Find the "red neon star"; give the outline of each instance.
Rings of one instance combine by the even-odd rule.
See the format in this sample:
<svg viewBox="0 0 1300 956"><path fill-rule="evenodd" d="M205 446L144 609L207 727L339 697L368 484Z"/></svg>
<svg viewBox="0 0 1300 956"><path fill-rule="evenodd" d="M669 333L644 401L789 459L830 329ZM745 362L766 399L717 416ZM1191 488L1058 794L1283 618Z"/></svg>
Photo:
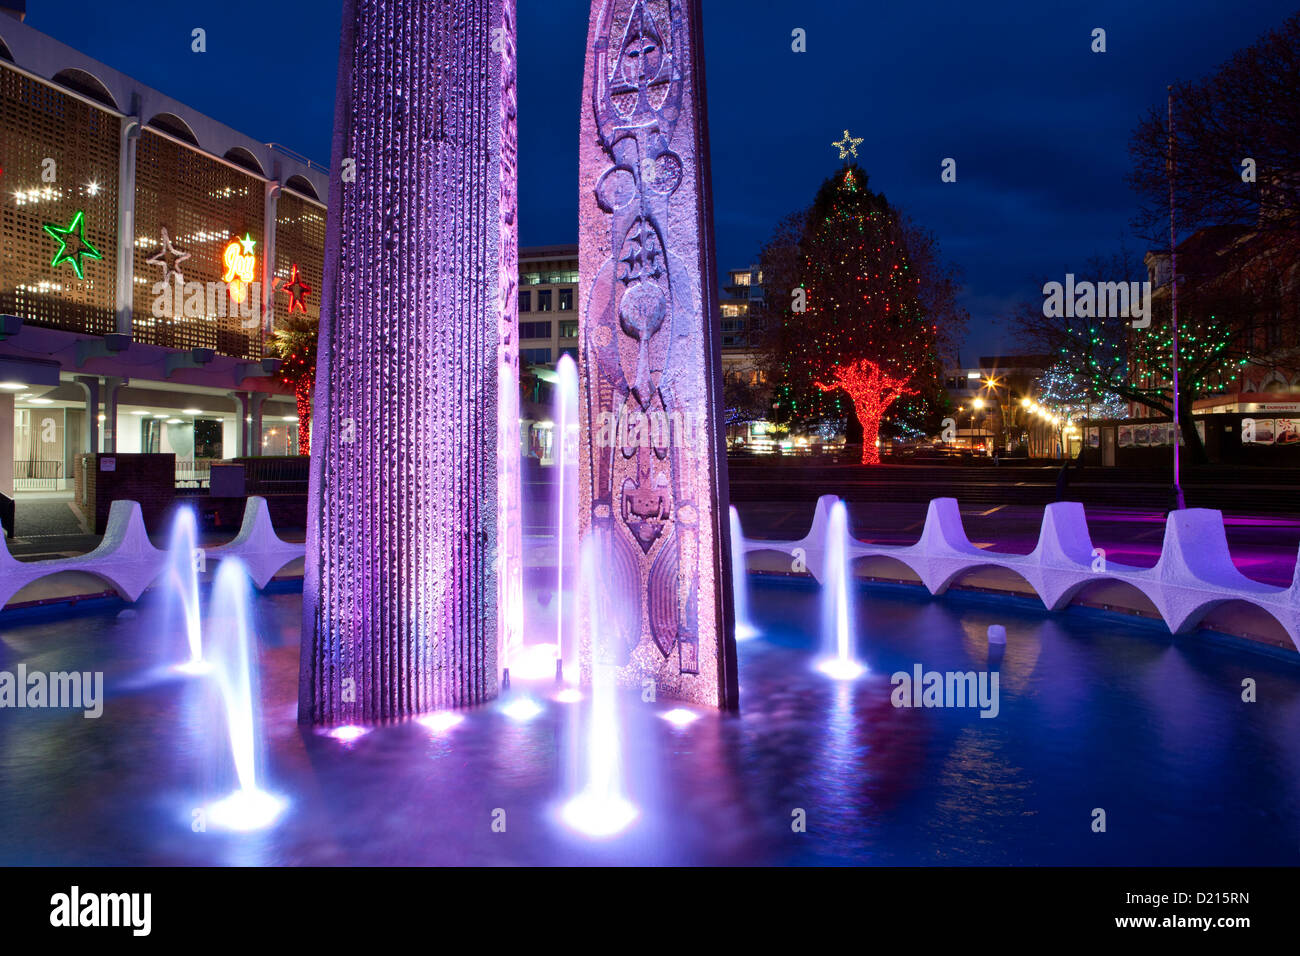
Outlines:
<svg viewBox="0 0 1300 956"><path fill-rule="evenodd" d="M288 313L292 314L296 308L306 314L305 299L313 290L300 279L297 264L292 264L291 269L291 279L281 287L290 297Z"/></svg>

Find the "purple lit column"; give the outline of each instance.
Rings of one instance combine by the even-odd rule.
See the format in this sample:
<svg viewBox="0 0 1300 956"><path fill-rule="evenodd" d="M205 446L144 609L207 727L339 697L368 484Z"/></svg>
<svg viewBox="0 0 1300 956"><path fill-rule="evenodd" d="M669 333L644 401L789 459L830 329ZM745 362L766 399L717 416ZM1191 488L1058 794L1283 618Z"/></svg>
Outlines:
<svg viewBox="0 0 1300 956"><path fill-rule="evenodd" d="M581 281L586 294L581 320L579 523L584 548L595 548L599 582L587 582L600 626L593 629L588 614L579 615L582 671L589 678L593 659L617 666L621 683L640 687L652 680L657 695L728 709L736 708L738 695L730 578L726 461L720 412L721 366L707 132L700 0L593 0L591 11L581 120L579 197Z"/></svg>
<svg viewBox="0 0 1300 956"><path fill-rule="evenodd" d="M314 409L299 705L300 721L322 724L373 722L491 699L496 695L503 656L517 638L519 608L517 271L514 0L344 0L319 353Z"/></svg>

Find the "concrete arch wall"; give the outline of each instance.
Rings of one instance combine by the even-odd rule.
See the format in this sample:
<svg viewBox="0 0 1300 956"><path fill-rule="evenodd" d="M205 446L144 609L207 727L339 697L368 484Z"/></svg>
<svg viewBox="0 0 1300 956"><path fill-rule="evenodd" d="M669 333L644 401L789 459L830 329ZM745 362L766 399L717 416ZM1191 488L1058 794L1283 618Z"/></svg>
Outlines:
<svg viewBox="0 0 1300 956"><path fill-rule="evenodd" d="M70 68L61 71L51 78L53 82L100 101L114 109L120 111L120 106L113 97L112 93L99 77L94 74L78 68Z"/></svg>
<svg viewBox="0 0 1300 956"><path fill-rule="evenodd" d="M850 538L846 549L851 562L867 556L891 557L912 569L932 594L942 594L960 576L983 567L1002 568L1024 579L1049 610L1062 610L1085 586L1111 580L1136 588L1155 608L1173 633L1190 631L1215 607L1227 601L1242 601L1261 609L1277 620L1300 652L1300 561L1291 588L1275 588L1251 580L1237 570L1229 552L1221 513L1207 508L1172 512L1167 519L1161 556L1153 569L1136 568L1096 559L1081 503L1062 502L1046 506L1037 546L1029 555L1007 554L974 547L966 536L956 498L932 499L919 541L907 546L874 545ZM809 533L797 541L750 540L732 543L746 554L771 550L802 555L812 576L824 581L830 509L837 499L830 495L819 498Z"/></svg>
<svg viewBox="0 0 1300 956"><path fill-rule="evenodd" d="M71 572L91 575L107 583L125 600L133 602L164 573L169 563L169 553L152 547L145 530L140 506L136 501L113 501L104 538L94 551L79 557L33 562L21 562L14 559L0 537L0 609L26 586L49 576ZM278 570L305 556L305 545L284 542L275 534L265 499L255 496L248 499L240 531L232 542L226 546L204 550L205 560L239 559L258 588L264 588Z"/></svg>

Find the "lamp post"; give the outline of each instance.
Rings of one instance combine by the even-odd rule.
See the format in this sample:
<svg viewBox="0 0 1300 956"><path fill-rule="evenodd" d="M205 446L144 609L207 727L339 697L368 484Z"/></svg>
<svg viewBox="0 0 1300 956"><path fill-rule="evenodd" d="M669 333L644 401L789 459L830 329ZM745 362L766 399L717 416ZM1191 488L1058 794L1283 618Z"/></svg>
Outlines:
<svg viewBox="0 0 1300 956"><path fill-rule="evenodd" d="M982 398L977 397L973 399L972 405L971 426L972 433L975 429L975 411L982 411L985 403ZM982 419L980 434L982 447Z"/></svg>
<svg viewBox="0 0 1300 956"><path fill-rule="evenodd" d="M1028 412L1032 402L1028 396L1023 396L1020 402L1020 406L1022 410L1022 419L1028 422ZM1027 444L1029 444L1029 434L1027 427L1025 436ZM1032 456L1032 447L1027 447L1027 455Z"/></svg>

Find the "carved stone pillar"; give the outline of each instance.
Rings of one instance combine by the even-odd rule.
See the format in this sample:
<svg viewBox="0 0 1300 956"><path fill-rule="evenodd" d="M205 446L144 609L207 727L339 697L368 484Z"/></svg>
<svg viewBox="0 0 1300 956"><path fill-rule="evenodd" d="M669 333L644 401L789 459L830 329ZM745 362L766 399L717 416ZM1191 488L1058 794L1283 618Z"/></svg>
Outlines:
<svg viewBox="0 0 1300 956"><path fill-rule="evenodd" d="M738 699L729 561L727 477L721 411L721 364L707 133L700 0L593 0L590 23L580 138L580 277L586 296L581 319L579 522L583 548L595 549L599 581L588 583L600 623L580 614L580 643L585 677L593 659L618 666L621 683L639 686L652 679L658 695L734 710Z"/></svg>
<svg viewBox="0 0 1300 956"><path fill-rule="evenodd" d="M514 0L344 0L312 448L299 705L300 721L319 723L376 721L488 700L497 694L499 649L519 611L502 605L518 597L502 527L518 508L516 237L515 23Z"/></svg>

